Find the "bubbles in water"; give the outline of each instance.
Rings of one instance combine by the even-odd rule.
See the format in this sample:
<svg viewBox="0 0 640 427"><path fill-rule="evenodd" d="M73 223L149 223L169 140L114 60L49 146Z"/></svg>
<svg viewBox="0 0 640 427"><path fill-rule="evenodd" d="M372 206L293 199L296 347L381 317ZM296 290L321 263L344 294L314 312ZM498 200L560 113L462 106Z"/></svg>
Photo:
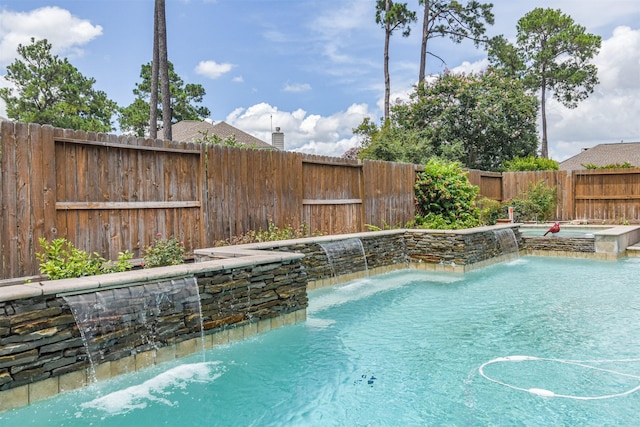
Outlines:
<svg viewBox="0 0 640 427"><path fill-rule="evenodd" d="M189 383L202 382L211 382L223 375L223 370L217 369L220 362L204 362L200 363L181 365L166 371L140 384L116 391L81 404L83 410L95 409L108 415L117 415L127 413L134 410L146 408L152 402L172 407L175 403L170 397L176 389L185 389Z"/></svg>

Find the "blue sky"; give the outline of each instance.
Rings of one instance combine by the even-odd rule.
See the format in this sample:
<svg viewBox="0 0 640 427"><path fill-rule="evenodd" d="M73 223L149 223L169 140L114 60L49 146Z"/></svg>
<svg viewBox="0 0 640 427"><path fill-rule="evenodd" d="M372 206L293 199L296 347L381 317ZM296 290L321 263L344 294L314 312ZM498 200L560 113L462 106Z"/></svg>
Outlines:
<svg viewBox="0 0 640 427"><path fill-rule="evenodd" d="M285 134L285 149L325 155L339 155L359 142L350 132L368 115L376 121L382 116L384 31L375 23L375 0L166 0L169 59L185 82L202 84L207 93L204 103L212 112L211 120L225 121L268 142L272 127L279 126ZM140 66L151 60L154 0L0 0L0 86L7 86L5 67L15 59L17 43L29 43L30 37L47 38L60 56L65 57L85 75L96 79L96 86L123 107L134 100L132 91L139 79ZM640 2L636 0L593 1L589 0L494 0L496 23L488 28L488 35L504 34L511 39L515 36L517 20L535 7L560 8L590 32L603 36L603 47L594 62L599 67L601 84L593 95L576 109L569 110L552 102L549 106L549 149L551 158L562 160L598 143L640 140ZM390 57L392 100L405 97L417 79L420 54L420 25L418 21L408 39L395 34L391 41ZM445 38L430 42L430 49L447 63L429 57L427 73L440 74L445 67L457 71L477 71L486 66L486 53L469 43L454 44ZM418 0L409 0L408 6L419 12ZM0 115L5 115L4 106L0 104Z"/></svg>

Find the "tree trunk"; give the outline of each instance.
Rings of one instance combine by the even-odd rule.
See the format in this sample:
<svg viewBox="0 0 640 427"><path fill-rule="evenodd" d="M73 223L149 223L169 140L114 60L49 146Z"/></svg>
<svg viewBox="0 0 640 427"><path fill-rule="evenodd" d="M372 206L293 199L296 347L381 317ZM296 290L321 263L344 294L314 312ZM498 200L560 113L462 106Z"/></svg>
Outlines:
<svg viewBox="0 0 640 427"><path fill-rule="evenodd" d="M384 71L385 87L384 110L384 118L386 123L389 119L390 113L390 88L389 65L389 45L391 33L391 25L388 20L388 16L390 9L391 0L386 0L385 9L385 35L384 58Z"/></svg>
<svg viewBox="0 0 640 427"><path fill-rule="evenodd" d="M150 138L157 139L158 119L157 115L158 95L159 51L158 42L158 6L159 0L156 0L154 10L154 28L153 43L152 68L150 98L149 104L150 106L149 134Z"/></svg>
<svg viewBox="0 0 640 427"><path fill-rule="evenodd" d="M429 12L430 4L430 0L425 0L424 3L423 28L422 33L421 56L418 83L422 83L425 79L426 61L428 34Z"/></svg>
<svg viewBox="0 0 640 427"><path fill-rule="evenodd" d="M171 101L168 66L167 38L165 8L165 0L157 0L158 7L158 30L159 64L159 75L161 87L162 105L163 139L168 140L172 140L172 133L171 126L172 122Z"/></svg>
<svg viewBox="0 0 640 427"><path fill-rule="evenodd" d="M542 158L548 159L548 146L547 133L546 110L546 79L543 78L542 82L541 95L541 110L542 132L541 155Z"/></svg>

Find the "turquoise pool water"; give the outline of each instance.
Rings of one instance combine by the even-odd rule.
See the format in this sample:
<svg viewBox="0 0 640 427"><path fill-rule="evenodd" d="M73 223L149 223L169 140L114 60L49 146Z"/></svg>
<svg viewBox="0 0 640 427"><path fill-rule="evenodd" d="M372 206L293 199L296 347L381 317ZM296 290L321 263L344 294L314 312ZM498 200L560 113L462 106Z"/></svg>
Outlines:
<svg viewBox="0 0 640 427"><path fill-rule="evenodd" d="M462 275L410 271L393 273L312 292L307 322L276 330L156 368L107 381L24 408L0 414L0 425L39 426L338 426L608 426L637 426L640 392L630 391L640 386L640 259L629 259L613 262L526 257ZM577 400L581 397L596 397L596 400Z"/></svg>

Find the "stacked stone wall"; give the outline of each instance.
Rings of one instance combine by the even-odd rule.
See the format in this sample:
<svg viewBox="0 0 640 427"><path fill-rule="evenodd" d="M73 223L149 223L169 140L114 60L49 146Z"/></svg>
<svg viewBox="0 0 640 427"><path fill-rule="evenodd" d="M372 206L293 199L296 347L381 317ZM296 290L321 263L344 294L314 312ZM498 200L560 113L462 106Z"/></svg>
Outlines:
<svg viewBox="0 0 640 427"><path fill-rule="evenodd" d="M52 295L0 302L0 391L89 368L89 362L79 329L69 306L62 297ZM206 334L214 333L226 328L236 328L249 323L273 318L307 308L306 275L299 260L293 260L196 274L202 310L202 325ZM201 336L200 319L193 305L198 303L190 300L185 303L185 307L154 314L155 341L152 345L147 341L140 341L139 327L131 315L118 320L122 325L97 337L102 346L100 362L116 360L156 348L177 343ZM133 306L140 297L141 286L131 286L117 289L117 305L122 307Z"/></svg>
<svg viewBox="0 0 640 427"><path fill-rule="evenodd" d="M595 253L594 237L548 237L534 236L532 237L522 237L521 251L540 251L563 252L590 253Z"/></svg>
<svg viewBox="0 0 640 427"><path fill-rule="evenodd" d="M355 251L351 251L342 255L339 260L333 260L337 263L332 270L326 253L319 243L310 241L263 248L276 251L300 253L306 255L301 261L309 281L316 281L331 278L335 270L342 271L348 269L352 272L365 268L362 253ZM376 235L373 233L360 238L366 258L366 264L369 269L399 264L403 264L407 262L405 242L405 236L401 233Z"/></svg>
<svg viewBox="0 0 640 427"><path fill-rule="evenodd" d="M417 262L434 264L457 265L470 265L483 262L504 254L493 230L485 230L472 233L434 232L413 231L409 230L405 234L404 238L406 246L407 259L411 262ZM517 240L521 239L516 227L514 231Z"/></svg>

